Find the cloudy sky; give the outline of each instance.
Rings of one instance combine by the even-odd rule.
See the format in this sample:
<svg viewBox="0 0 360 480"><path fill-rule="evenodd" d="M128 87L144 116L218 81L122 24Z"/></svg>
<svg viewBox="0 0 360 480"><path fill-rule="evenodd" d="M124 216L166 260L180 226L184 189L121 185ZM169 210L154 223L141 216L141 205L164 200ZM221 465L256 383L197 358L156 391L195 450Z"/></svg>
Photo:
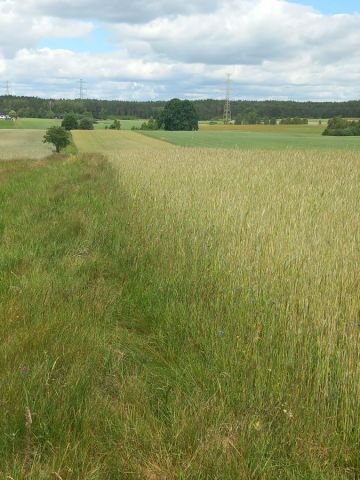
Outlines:
<svg viewBox="0 0 360 480"><path fill-rule="evenodd" d="M232 98L257 99L338 100L360 98L360 0L139 0L0 0L0 86L3 94L8 80L11 94L75 98L79 96L79 78L86 80L86 96L92 98L151 100L173 98L222 98L224 94L224 80L228 72L232 75Z"/></svg>

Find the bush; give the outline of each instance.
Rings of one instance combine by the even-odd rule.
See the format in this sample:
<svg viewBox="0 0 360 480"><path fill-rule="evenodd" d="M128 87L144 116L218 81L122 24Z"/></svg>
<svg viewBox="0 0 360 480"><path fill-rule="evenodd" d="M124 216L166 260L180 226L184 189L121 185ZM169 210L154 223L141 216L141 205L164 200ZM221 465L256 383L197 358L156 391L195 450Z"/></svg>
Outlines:
<svg viewBox="0 0 360 480"><path fill-rule="evenodd" d="M157 120L150 118L148 121L143 123L140 128L142 130L157 130L160 128Z"/></svg>
<svg viewBox="0 0 360 480"><path fill-rule="evenodd" d="M121 128L121 124L119 120L115 119L113 122L108 128L112 130L120 130Z"/></svg>
<svg viewBox="0 0 360 480"><path fill-rule="evenodd" d="M61 126L67 131L74 130L78 129L79 125L78 124L78 120L75 114L66 114L62 122Z"/></svg>
<svg viewBox="0 0 360 480"><path fill-rule="evenodd" d="M360 121L351 121L344 119L340 117L335 117L330 119L326 128L322 135L327 136L360 136Z"/></svg>
<svg viewBox="0 0 360 480"><path fill-rule="evenodd" d="M293 118L288 117L286 118L281 119L279 123L282 125L307 125L308 123L308 119L306 118L295 117Z"/></svg>
<svg viewBox="0 0 360 480"><path fill-rule="evenodd" d="M71 143L71 133L62 127L53 126L49 128L44 136L43 143L50 143L54 145L58 154L60 151Z"/></svg>
<svg viewBox="0 0 360 480"><path fill-rule="evenodd" d="M93 130L94 128L93 122L91 118L83 118L82 120L81 118L79 125L79 129L84 130Z"/></svg>

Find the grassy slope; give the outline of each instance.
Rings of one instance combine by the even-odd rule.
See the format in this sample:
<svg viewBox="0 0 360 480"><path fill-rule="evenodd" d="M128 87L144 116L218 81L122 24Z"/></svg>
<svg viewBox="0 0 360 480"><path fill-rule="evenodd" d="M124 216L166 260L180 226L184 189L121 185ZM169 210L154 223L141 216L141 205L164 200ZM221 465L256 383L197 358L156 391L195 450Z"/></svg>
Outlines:
<svg viewBox="0 0 360 480"><path fill-rule="evenodd" d="M282 133L251 131L223 131L207 129L196 132L166 132L162 131L144 132L146 135L178 145L192 147L227 148L246 149L282 149L287 148L295 150L304 149L339 150L349 150L360 151L360 139L357 137L324 137L319 134L314 136L312 129L310 134L289 133L288 129ZM314 127L306 127L310 129Z"/></svg>
<svg viewBox="0 0 360 480"><path fill-rule="evenodd" d="M42 142L45 131L40 130L0 130L0 159L24 158L25 157L36 159L43 158L51 154L52 148L49 144L45 144Z"/></svg>

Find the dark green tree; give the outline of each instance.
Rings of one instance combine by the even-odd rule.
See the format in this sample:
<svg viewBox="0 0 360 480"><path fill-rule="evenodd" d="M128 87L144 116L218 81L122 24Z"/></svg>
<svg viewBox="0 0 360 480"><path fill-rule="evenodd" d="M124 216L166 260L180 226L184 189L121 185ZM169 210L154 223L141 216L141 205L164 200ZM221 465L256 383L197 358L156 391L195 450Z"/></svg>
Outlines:
<svg viewBox="0 0 360 480"><path fill-rule="evenodd" d="M62 127L53 126L53 127L48 128L44 136L43 143L50 143L54 145L58 154L60 151L71 143L71 133Z"/></svg>
<svg viewBox="0 0 360 480"><path fill-rule="evenodd" d="M79 127L77 118L75 114L66 114L64 117L64 118L61 125L64 129L69 131L71 130L75 130Z"/></svg>
<svg viewBox="0 0 360 480"><path fill-rule="evenodd" d="M340 117L336 117L329 120L327 127L323 133L323 135L328 136L360 136L360 121L351 121L344 119Z"/></svg>
<svg viewBox="0 0 360 480"><path fill-rule="evenodd" d="M119 120L115 119L111 125L110 124L109 129L114 130L120 130L121 128L121 124Z"/></svg>
<svg viewBox="0 0 360 480"><path fill-rule="evenodd" d="M79 123L79 129L82 130L93 130L94 128L93 120L90 118L82 118Z"/></svg>
<svg viewBox="0 0 360 480"><path fill-rule="evenodd" d="M173 131L191 131L198 130L198 116L192 103L188 100L181 100L175 98L166 103L164 110L160 114L157 120L160 128L162 127L166 130Z"/></svg>

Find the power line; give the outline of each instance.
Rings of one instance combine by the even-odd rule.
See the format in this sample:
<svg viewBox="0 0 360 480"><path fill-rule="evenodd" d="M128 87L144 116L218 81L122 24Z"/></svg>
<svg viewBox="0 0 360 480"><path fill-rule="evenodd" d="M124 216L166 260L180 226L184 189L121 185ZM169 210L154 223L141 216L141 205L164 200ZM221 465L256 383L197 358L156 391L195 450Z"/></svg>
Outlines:
<svg viewBox="0 0 360 480"><path fill-rule="evenodd" d="M231 93L231 75L227 73L226 84L226 91L225 98L224 113L223 118L224 124L229 124L231 121L231 99L230 101Z"/></svg>

